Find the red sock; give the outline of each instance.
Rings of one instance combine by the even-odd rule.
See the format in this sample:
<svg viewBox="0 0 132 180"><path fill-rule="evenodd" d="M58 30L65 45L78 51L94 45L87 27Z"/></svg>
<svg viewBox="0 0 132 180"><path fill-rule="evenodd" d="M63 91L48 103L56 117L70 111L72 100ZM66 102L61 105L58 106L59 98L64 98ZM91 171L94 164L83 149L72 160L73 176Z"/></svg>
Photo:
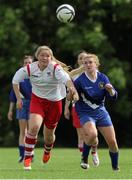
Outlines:
<svg viewBox="0 0 132 180"><path fill-rule="evenodd" d="M44 150L45 154L49 154L51 150L53 147L53 143L51 144L45 144L44 146Z"/></svg>
<svg viewBox="0 0 132 180"><path fill-rule="evenodd" d="M29 134L26 135L25 144L25 159L33 156L31 155L33 154L34 148L36 144L37 140L36 136L33 136Z"/></svg>

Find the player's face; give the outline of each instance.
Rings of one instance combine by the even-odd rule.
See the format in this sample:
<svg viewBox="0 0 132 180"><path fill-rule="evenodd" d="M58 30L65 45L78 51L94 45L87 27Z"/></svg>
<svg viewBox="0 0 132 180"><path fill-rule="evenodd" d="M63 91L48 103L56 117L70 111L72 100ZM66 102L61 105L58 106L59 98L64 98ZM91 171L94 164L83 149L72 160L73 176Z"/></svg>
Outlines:
<svg viewBox="0 0 132 180"><path fill-rule="evenodd" d="M32 59L31 58L28 58L24 59L23 67L24 66L28 65L26 64L31 64L32 63Z"/></svg>
<svg viewBox="0 0 132 180"><path fill-rule="evenodd" d="M43 67L47 67L52 58L50 52L47 50L41 50L39 53L37 59L38 57L39 65Z"/></svg>
<svg viewBox="0 0 132 180"><path fill-rule="evenodd" d="M83 62L83 58L87 55L85 52L83 52L79 54L78 57L77 61L79 66L81 66Z"/></svg>
<svg viewBox="0 0 132 180"><path fill-rule="evenodd" d="M92 57L85 57L83 60L83 65L86 71L90 73L91 73L97 70L97 65L95 61Z"/></svg>

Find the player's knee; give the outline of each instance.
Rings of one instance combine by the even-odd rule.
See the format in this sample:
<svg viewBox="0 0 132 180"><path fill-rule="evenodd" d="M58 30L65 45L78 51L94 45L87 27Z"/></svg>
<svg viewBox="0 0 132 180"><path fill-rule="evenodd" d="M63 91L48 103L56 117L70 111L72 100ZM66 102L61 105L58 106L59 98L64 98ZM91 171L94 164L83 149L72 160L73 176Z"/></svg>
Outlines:
<svg viewBox="0 0 132 180"><path fill-rule="evenodd" d="M33 135L37 135L39 131L39 126L36 125L34 126L33 127L29 129L29 132Z"/></svg>
<svg viewBox="0 0 132 180"><path fill-rule="evenodd" d="M85 137L88 139L96 139L97 137L97 132L95 131L90 131L92 132L87 132L85 133Z"/></svg>
<svg viewBox="0 0 132 180"><path fill-rule="evenodd" d="M85 134L85 142L90 145L91 144L93 144L97 138L97 133L95 132L93 132L89 134Z"/></svg>

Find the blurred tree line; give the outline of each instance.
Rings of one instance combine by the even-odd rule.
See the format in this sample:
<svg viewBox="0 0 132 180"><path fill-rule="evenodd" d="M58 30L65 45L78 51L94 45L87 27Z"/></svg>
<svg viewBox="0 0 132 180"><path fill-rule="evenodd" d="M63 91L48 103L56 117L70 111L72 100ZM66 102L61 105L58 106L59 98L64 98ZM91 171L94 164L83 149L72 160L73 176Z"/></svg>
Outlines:
<svg viewBox="0 0 132 180"><path fill-rule="evenodd" d="M100 70L107 74L119 93L118 101L114 103L109 102L106 108L110 111L117 134L118 142L121 147L132 147L132 135L131 131L132 123L132 96L131 92L132 88L131 74L132 68L132 51L131 47L132 37L132 0L65 0L67 1L57 0L52 1L46 0L23 0L19 1L15 0L0 0L0 80L1 84L0 93L0 146L9 146L16 145L18 140L18 133L19 131L17 121L9 122L7 119L7 115L9 104L8 96L10 91L12 78L15 72L18 68L21 60L25 54L29 54L33 55L37 47L41 45L46 45L50 46L54 53L55 57L73 67L76 62L76 58L79 51L83 49L89 52L97 54L99 56L101 64ZM72 126L72 122L64 119L63 114L56 132L57 137L56 144L62 146L74 146L77 142L76 134L75 130ZM56 17L56 10L58 6L65 3L70 4L75 8L76 15L74 19L71 23L65 24L58 21ZM103 139L100 136L100 146L105 146ZM40 143L42 138L40 134Z"/></svg>

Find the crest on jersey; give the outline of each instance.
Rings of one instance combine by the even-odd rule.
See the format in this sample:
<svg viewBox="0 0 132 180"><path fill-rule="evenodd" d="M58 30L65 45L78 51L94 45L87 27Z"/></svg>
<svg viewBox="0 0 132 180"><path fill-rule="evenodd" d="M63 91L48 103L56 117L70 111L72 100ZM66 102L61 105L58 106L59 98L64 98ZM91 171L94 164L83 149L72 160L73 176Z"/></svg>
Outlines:
<svg viewBox="0 0 132 180"><path fill-rule="evenodd" d="M47 75L50 76L53 74L51 72L47 72Z"/></svg>
<svg viewBox="0 0 132 180"><path fill-rule="evenodd" d="M105 82L104 84L104 82L100 82L99 81L98 86L100 89L104 89Z"/></svg>

